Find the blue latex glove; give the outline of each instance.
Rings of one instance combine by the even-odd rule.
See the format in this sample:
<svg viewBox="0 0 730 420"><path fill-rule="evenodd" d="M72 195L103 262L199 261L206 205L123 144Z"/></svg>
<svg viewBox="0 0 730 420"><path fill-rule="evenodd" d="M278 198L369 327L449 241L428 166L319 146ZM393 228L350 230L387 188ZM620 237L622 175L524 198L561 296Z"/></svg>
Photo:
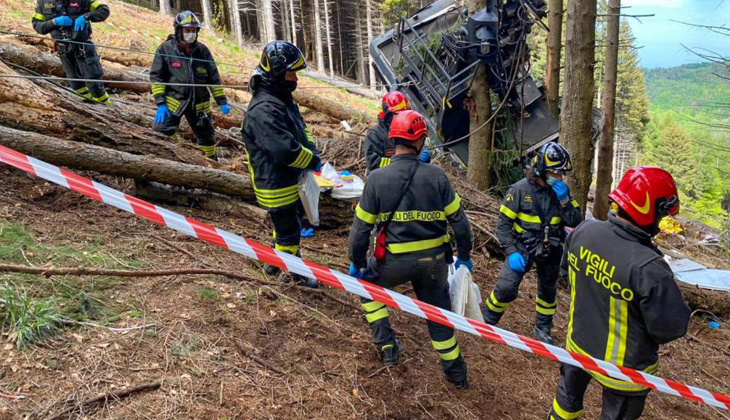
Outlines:
<svg viewBox="0 0 730 420"><path fill-rule="evenodd" d="M340 171L339 174L341 176L347 176L351 175L351 172L346 170L342 170L344 171Z"/></svg>
<svg viewBox="0 0 730 420"><path fill-rule="evenodd" d="M300 233L300 236L303 238L311 238L315 236L313 228L303 228Z"/></svg>
<svg viewBox="0 0 730 420"><path fill-rule="evenodd" d="M470 259L465 261L457 258L454 264L455 269L458 270L461 266L465 266L470 272L473 271L473 263Z"/></svg>
<svg viewBox="0 0 730 420"><path fill-rule="evenodd" d="M526 262L523 256L518 252L514 252L508 256L508 264L511 270L518 273L522 273L525 272L526 266Z"/></svg>
<svg viewBox="0 0 730 420"><path fill-rule="evenodd" d="M156 124L160 124L164 122L167 118L171 116L171 115L168 108L166 104L161 104L160 106L159 104L155 115L155 122Z"/></svg>
<svg viewBox="0 0 730 420"><path fill-rule="evenodd" d="M73 21L70 17L66 16L61 16L54 19L53 20L55 26L64 27L73 25Z"/></svg>
<svg viewBox="0 0 730 420"><path fill-rule="evenodd" d="M564 202L568 200L569 188L563 181L559 180L553 184L552 188L560 202Z"/></svg>
<svg viewBox="0 0 730 420"><path fill-rule="evenodd" d="M359 270L355 267L354 263L351 263L349 267L349 275L358 279L363 279L364 277L364 273L360 270Z"/></svg>
<svg viewBox="0 0 730 420"><path fill-rule="evenodd" d="M81 16L77 17L74 23L74 31L78 32L84 30L86 25L86 19L82 14Z"/></svg>
<svg viewBox="0 0 730 420"><path fill-rule="evenodd" d="M430 152L426 149L424 148L419 156L419 160L424 163L429 163L431 159L431 157Z"/></svg>
<svg viewBox="0 0 730 420"><path fill-rule="evenodd" d="M222 105L220 107L221 112L224 116L229 114L230 112L230 106L226 104Z"/></svg>

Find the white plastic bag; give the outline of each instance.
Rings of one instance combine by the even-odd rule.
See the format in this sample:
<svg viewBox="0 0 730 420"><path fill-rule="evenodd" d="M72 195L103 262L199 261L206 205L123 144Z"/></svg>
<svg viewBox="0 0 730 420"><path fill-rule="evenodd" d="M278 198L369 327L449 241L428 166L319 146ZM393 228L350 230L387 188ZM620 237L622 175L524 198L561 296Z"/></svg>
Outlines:
<svg viewBox="0 0 730 420"><path fill-rule="evenodd" d="M473 282L471 273L466 267L462 266L457 270L455 270L453 264L449 266L449 274L448 278L449 286L449 290L452 306L452 311L459 314L480 322L484 322L483 316L480 309L481 295L477 285Z"/></svg>
<svg viewBox="0 0 730 420"><path fill-rule="evenodd" d="M342 185L335 185L332 192L332 197L336 199L349 201L359 199L362 195L364 188L364 183L360 177L353 175L352 181L342 182Z"/></svg>
<svg viewBox="0 0 730 420"><path fill-rule="evenodd" d="M318 210L320 190L318 185L311 170L305 170L300 175L298 187L299 196L310 224L314 226L319 226L319 214Z"/></svg>

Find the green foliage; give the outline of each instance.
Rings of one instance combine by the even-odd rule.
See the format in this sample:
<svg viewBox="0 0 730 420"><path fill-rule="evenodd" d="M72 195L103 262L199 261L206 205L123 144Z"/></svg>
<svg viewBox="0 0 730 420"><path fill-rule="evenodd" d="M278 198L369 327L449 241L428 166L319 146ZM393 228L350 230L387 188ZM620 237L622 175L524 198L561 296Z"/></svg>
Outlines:
<svg viewBox="0 0 730 420"><path fill-rule="evenodd" d="M401 18L408 17L409 11L415 11L411 6L409 0L384 0L382 4L382 10L383 10L381 19L386 26L389 26L397 23Z"/></svg>
<svg viewBox="0 0 730 420"><path fill-rule="evenodd" d="M218 300L219 300L219 294L217 291L210 288L205 287L205 288L198 289L197 293L200 298L207 301L214 302Z"/></svg>
<svg viewBox="0 0 730 420"><path fill-rule="evenodd" d="M6 283L0 290L0 333L8 335L8 340L14 342L19 349L52 336L57 333L61 324L61 316L56 303L53 299L32 300L25 292L20 291L15 287Z"/></svg>

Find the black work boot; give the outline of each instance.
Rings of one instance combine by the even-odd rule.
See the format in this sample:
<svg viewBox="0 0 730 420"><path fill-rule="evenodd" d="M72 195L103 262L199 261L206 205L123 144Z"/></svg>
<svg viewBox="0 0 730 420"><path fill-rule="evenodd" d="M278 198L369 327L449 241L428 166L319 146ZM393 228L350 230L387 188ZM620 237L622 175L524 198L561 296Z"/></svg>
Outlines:
<svg viewBox="0 0 730 420"><path fill-rule="evenodd" d="M469 388L468 378L467 380L466 378L462 381L457 381L453 382L456 388L460 390L465 390Z"/></svg>
<svg viewBox="0 0 730 420"><path fill-rule="evenodd" d="M291 274L293 280L296 285L311 288L318 288L318 281L315 279L306 277L296 274Z"/></svg>
<svg viewBox="0 0 730 420"><path fill-rule="evenodd" d="M536 325L533 330L533 333L536 339L541 342L546 344L553 345L553 338L551 334L551 328L548 326L538 326Z"/></svg>
<svg viewBox="0 0 730 420"><path fill-rule="evenodd" d="M381 351L381 358L383 363L385 367L389 367L393 366L397 364L399 353L399 346L396 340L393 344L389 344L382 346Z"/></svg>
<svg viewBox="0 0 730 420"><path fill-rule="evenodd" d="M488 308L487 308L482 311L482 312L484 320L485 323L494 326L496 326L499 321L501 318L501 314L496 313L492 311Z"/></svg>
<svg viewBox="0 0 730 420"><path fill-rule="evenodd" d="M263 265L264 273L269 276L276 276L281 272L280 268L277 267L272 265L266 264Z"/></svg>

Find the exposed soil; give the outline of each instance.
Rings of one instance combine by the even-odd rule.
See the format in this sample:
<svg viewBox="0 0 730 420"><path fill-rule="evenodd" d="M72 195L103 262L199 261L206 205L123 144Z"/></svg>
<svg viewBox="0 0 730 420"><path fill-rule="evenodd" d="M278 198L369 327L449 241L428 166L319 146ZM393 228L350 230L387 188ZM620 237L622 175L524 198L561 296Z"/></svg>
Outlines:
<svg viewBox="0 0 730 420"><path fill-rule="evenodd" d="M543 419L551 404L558 375L556 363L460 333L459 339L470 370L470 390L457 392L443 377L423 321L397 311L390 311L403 349L400 365L382 372L366 323L357 309L357 298L328 288L316 293L282 284L272 286L206 276L117 279L83 278L83 282L110 282L100 300L121 307L121 318L107 326L121 328L155 323L155 330L116 333L105 328L69 327L54 339L21 351L3 343L0 359L0 418L44 418L82 400L116 389L162 380L162 388L89 409L73 418L348 418L427 419L458 418ZM51 246L77 246L94 240L111 254L142 263L151 269L213 266L262 278L258 265L237 255L181 235L11 169L1 168L0 219L27 227L41 244ZM708 330L705 320L694 317L689 336L663 348L660 375L720 392L730 392L728 330ZM644 419L714 419L727 415L703 405L654 392L649 399ZM305 242L305 256L338 269L345 267L346 230L323 232ZM504 318L503 326L520 334L530 334L534 307L535 279L531 274L524 282L521 295ZM179 212L264 242L269 237L257 220L232 220L223 214L207 214L177 207ZM500 262L478 255L475 277L485 295L493 287ZM561 287L556 336L558 343L564 339L568 301L566 287ZM599 417L599 388L593 385L588 393L586 419ZM279 374L240 354L233 340L285 374ZM97 176L99 180L117 188L129 189L128 181ZM169 247L151 235L171 241L193 253L195 259ZM216 299L204 299L199 290L214 289ZM326 293L352 305L346 306L327 298ZM45 281L52 285L66 279L54 277ZM400 291L412 295L408 285ZM133 309L142 313L132 318Z"/></svg>

